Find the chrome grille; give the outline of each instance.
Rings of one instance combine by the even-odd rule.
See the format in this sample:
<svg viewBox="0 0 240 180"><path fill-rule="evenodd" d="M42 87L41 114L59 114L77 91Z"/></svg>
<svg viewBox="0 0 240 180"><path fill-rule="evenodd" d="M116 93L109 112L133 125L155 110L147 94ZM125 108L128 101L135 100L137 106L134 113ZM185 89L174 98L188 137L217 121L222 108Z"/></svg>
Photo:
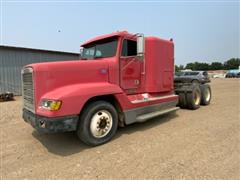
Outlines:
<svg viewBox="0 0 240 180"><path fill-rule="evenodd" d="M24 108L25 108L31 111L31 112L35 112L34 99L34 91L33 74L33 69L31 68L24 68L22 72L22 82L23 98L23 104Z"/></svg>

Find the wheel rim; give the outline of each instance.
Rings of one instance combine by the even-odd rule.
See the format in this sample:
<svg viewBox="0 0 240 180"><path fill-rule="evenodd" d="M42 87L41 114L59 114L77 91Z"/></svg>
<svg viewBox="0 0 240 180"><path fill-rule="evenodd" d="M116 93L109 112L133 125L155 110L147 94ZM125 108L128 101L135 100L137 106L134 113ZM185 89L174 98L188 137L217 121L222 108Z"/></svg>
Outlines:
<svg viewBox="0 0 240 180"><path fill-rule="evenodd" d="M92 116L90 127L91 132L93 136L97 138L101 138L107 135L110 131L112 127L113 121L111 113L106 110L100 110Z"/></svg>
<svg viewBox="0 0 240 180"><path fill-rule="evenodd" d="M211 95L209 88L206 88L206 100L208 103L209 99L210 101Z"/></svg>
<svg viewBox="0 0 240 180"><path fill-rule="evenodd" d="M194 94L194 99L195 105L199 105L200 103L200 98L201 100L200 94L197 90Z"/></svg>

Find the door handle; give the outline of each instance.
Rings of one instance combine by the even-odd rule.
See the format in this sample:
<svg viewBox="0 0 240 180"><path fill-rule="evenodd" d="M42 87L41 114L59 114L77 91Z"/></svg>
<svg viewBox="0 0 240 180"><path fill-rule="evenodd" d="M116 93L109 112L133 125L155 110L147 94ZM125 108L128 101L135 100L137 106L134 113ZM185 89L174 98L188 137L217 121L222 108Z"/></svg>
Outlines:
<svg viewBox="0 0 240 180"><path fill-rule="evenodd" d="M135 81L134 79L134 84L139 85L140 82L137 78Z"/></svg>

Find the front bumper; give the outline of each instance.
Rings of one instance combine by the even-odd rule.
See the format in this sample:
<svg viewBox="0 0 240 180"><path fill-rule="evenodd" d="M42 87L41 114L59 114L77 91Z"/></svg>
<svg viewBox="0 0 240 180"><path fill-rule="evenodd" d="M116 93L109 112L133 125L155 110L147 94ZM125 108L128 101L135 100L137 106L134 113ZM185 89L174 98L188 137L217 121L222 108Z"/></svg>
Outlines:
<svg viewBox="0 0 240 180"><path fill-rule="evenodd" d="M40 116L33 113L25 109L23 109L23 117L24 121L32 125L37 131L45 133L54 133L59 132L74 131L77 129L77 125L79 117L77 115L71 116L58 117L52 118Z"/></svg>

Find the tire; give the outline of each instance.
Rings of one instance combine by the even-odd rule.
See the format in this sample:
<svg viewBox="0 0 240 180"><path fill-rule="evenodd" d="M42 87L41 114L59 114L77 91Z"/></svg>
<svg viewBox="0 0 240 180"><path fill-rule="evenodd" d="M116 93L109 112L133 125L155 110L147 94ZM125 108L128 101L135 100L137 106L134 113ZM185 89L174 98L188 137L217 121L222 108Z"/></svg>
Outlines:
<svg viewBox="0 0 240 180"><path fill-rule="evenodd" d="M178 103L179 107L183 109L187 107L187 105L186 96L184 92L183 93L179 93L178 97L179 95L179 102Z"/></svg>
<svg viewBox="0 0 240 180"><path fill-rule="evenodd" d="M80 116L80 117L77 130L77 134L80 139L86 144L91 146L95 146L103 144L111 140L112 138L115 134L117 130L118 124L118 115L116 110L113 105L107 102L103 101L97 101L88 105L83 111Z"/></svg>
<svg viewBox="0 0 240 180"><path fill-rule="evenodd" d="M187 93L187 105L189 109L195 110L199 108L200 107L201 99L201 91L199 86L193 85L192 87L192 91Z"/></svg>
<svg viewBox="0 0 240 180"><path fill-rule="evenodd" d="M190 82L194 85L199 85L199 81L197 80L193 80Z"/></svg>
<svg viewBox="0 0 240 180"><path fill-rule="evenodd" d="M201 99L201 105L209 105L211 100L212 95L211 90L211 89L210 85L206 84L204 84L200 86L202 96Z"/></svg>

